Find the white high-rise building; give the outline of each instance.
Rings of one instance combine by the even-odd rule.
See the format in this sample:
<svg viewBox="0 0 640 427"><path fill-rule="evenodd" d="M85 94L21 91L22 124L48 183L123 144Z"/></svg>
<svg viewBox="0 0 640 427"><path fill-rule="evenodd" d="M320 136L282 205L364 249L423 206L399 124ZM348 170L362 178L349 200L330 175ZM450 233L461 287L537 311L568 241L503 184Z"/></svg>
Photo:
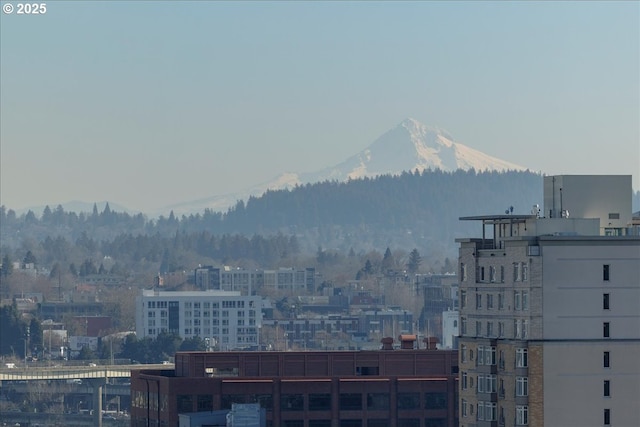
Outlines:
<svg viewBox="0 0 640 427"><path fill-rule="evenodd" d="M455 310L448 310L442 313L442 328L443 338L441 344L438 348L447 349L457 348L459 332L459 311Z"/></svg>
<svg viewBox="0 0 640 427"><path fill-rule="evenodd" d="M162 332L175 333L184 339L188 338L199 337L222 350L246 348L259 345L258 339L259 329L262 323L262 300L260 296L242 296L240 292L218 291L214 290L177 292L167 291L143 290L136 300L136 333L139 338L148 337L154 338Z"/></svg>
<svg viewBox="0 0 640 427"><path fill-rule="evenodd" d="M482 238L459 239L460 329L460 426L543 426L547 427L622 426L640 426L640 240L631 227L631 176L556 176L544 178L544 209L535 206L530 215L492 215L460 218L482 222Z"/></svg>

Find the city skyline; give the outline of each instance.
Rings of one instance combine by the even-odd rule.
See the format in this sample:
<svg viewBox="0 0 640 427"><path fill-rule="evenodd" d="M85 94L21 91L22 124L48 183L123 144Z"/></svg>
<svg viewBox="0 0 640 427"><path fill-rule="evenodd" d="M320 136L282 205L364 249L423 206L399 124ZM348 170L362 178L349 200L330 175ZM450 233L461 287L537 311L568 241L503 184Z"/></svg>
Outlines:
<svg viewBox="0 0 640 427"><path fill-rule="evenodd" d="M1 14L0 34L0 204L15 210L78 200L89 202L107 201L144 212L173 204L234 192L270 180L284 172L313 172L350 158L407 117L447 130L458 143L546 174L632 174L634 191L640 190L640 5L636 2L516 2L345 2L63 2L48 3L45 15Z"/></svg>

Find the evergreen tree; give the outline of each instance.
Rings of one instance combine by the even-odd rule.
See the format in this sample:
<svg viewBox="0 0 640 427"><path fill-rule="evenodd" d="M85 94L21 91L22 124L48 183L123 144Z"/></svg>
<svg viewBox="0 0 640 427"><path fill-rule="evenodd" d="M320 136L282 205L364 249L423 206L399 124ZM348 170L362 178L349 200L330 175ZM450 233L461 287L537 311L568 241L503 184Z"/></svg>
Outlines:
<svg viewBox="0 0 640 427"><path fill-rule="evenodd" d="M365 265L363 269L363 272L367 275L371 275L375 272L374 271L373 265L369 259L367 259Z"/></svg>
<svg viewBox="0 0 640 427"><path fill-rule="evenodd" d="M36 257L33 254L29 249L26 254L23 260L23 264L27 265L28 264L32 264L35 266L37 263Z"/></svg>
<svg viewBox="0 0 640 427"><path fill-rule="evenodd" d="M383 273L385 273L389 270L393 269L395 263L394 260L393 256L389 247L387 247L385 252L383 258L381 265Z"/></svg>
<svg viewBox="0 0 640 427"><path fill-rule="evenodd" d="M13 271L13 264L8 254L4 254L6 255L2 258L2 269L1 273L3 277L7 277L11 275Z"/></svg>
<svg viewBox="0 0 640 427"><path fill-rule="evenodd" d="M5 355L12 355L17 353L23 357L24 356L23 351L24 346L23 339L25 338L26 330L26 325L20 320L20 316L15 303L0 307L0 338L0 354Z"/></svg>
<svg viewBox="0 0 640 427"><path fill-rule="evenodd" d="M409 260L407 264L407 268L409 272L409 273L414 274L418 272L422 261L420 254L416 248L414 248L411 252L409 256Z"/></svg>

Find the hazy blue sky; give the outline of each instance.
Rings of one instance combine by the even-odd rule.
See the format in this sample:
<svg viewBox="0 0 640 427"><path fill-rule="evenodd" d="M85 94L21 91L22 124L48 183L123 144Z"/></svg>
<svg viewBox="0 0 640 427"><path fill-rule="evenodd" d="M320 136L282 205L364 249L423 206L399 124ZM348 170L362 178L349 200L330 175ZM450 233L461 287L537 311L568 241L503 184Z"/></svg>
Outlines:
<svg viewBox="0 0 640 427"><path fill-rule="evenodd" d="M407 117L446 129L457 141L486 153L548 174L633 174L634 189L640 190L640 2L322 2L48 1L45 16L2 15L0 25L0 129L0 203L13 209L78 200L91 202L106 200L142 211L237 190L269 180L284 171L311 172L339 162L356 153Z"/></svg>

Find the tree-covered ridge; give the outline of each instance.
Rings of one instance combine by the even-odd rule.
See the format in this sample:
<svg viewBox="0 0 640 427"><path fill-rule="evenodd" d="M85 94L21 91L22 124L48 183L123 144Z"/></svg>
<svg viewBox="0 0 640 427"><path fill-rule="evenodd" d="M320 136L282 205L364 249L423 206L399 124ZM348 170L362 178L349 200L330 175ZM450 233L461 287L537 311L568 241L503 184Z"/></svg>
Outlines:
<svg viewBox="0 0 640 427"><path fill-rule="evenodd" d="M451 247L456 236L470 230L458 220L459 216L500 213L510 206L515 206L515 213L529 213L532 204L541 202L542 175L530 172L484 172L468 171L444 172L437 170L354 180L345 183L327 182L299 186L291 190L268 191L264 195L241 201L225 212L215 212L211 210L179 217L170 212L168 216L150 219L141 214L134 215L112 211L107 204L101 213L95 206L92 213L65 212L61 206L52 209L47 206L39 217L32 210L18 217L13 210L0 206L0 235L3 251L23 246L25 239L43 243L48 246L65 246L65 241L75 243L89 252L100 244L109 246L107 253L126 252L136 259L144 258L158 260L167 244L158 244L159 239L174 238L174 244L198 245L201 252L219 253L238 246L265 247L264 236L284 235L298 238L293 244L305 251L313 251L319 245L345 250L353 247L364 250L392 245L425 248L431 245ZM250 243L237 236L251 236ZM278 252L291 251L291 248L280 248Z"/></svg>

